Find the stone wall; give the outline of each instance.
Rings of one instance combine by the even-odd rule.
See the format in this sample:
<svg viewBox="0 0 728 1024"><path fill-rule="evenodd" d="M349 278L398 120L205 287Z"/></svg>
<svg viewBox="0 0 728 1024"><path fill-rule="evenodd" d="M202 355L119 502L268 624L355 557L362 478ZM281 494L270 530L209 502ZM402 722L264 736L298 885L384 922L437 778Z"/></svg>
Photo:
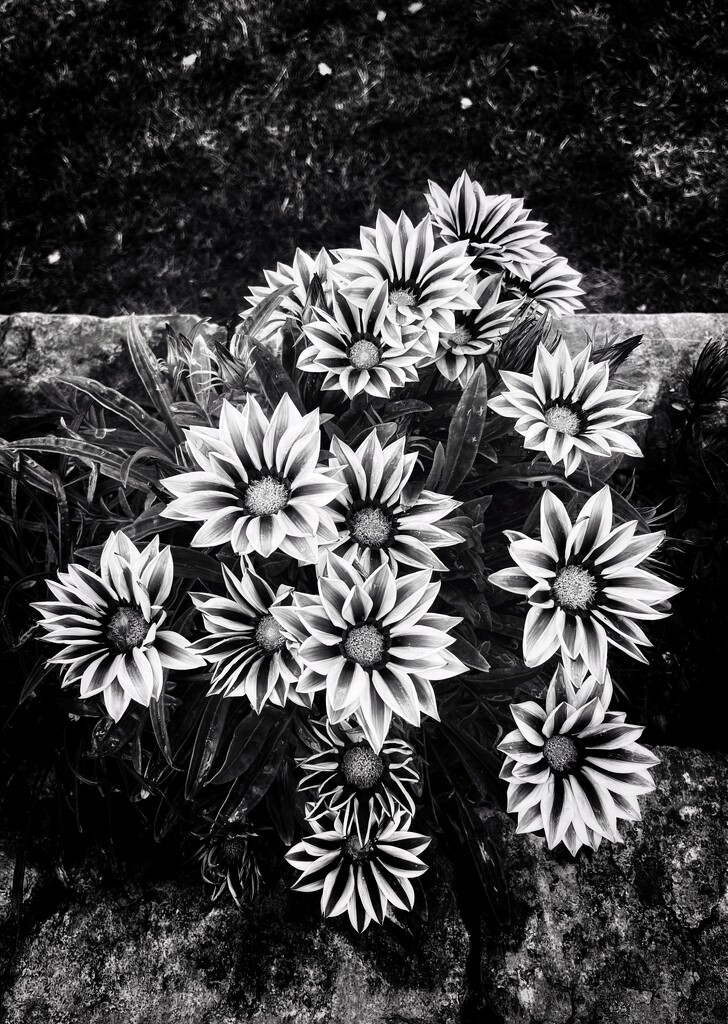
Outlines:
<svg viewBox="0 0 728 1024"><path fill-rule="evenodd" d="M658 747L657 790L643 800L643 821L624 825L624 846L604 844L596 853L549 853L541 840L515 834L512 820L498 813L486 823L501 852L510 889L511 925L500 932L468 932L462 922L445 865L437 858L425 881L430 918L426 924L413 913L410 935L374 926L359 938L341 921L320 922L316 898L289 892L292 874L265 888L255 908L240 913L228 902L211 907L194 876L182 880L132 866L121 883L104 882L92 872L72 880L74 895L36 927L19 951L3 1004L5 1024L273 1024L289 1020L298 1024L538 1024L712 1024L728 1021L728 756Z"/></svg>

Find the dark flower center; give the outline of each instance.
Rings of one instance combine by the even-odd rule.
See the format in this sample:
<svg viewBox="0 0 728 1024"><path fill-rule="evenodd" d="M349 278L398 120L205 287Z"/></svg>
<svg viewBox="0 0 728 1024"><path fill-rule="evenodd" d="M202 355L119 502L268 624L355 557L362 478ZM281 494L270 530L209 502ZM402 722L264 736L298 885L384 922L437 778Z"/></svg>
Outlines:
<svg viewBox="0 0 728 1024"><path fill-rule="evenodd" d="M383 771L383 761L368 744L359 744L345 750L342 760L341 769L348 783L358 789L368 789L374 786L380 779Z"/></svg>
<svg viewBox="0 0 728 1024"><path fill-rule="evenodd" d="M559 404L555 404L546 410L544 417L546 425L557 432L570 436L577 436L581 431L581 419L578 413L574 409L567 405Z"/></svg>
<svg viewBox="0 0 728 1024"><path fill-rule="evenodd" d="M374 844L370 841L362 845L360 841L356 835L348 835L345 841L344 848L345 852L353 862L364 862L368 860L373 856L374 850Z"/></svg>
<svg viewBox="0 0 728 1024"><path fill-rule="evenodd" d="M286 505L290 496L290 488L287 482L274 476L270 475L253 481L247 486L243 500L244 508L253 516L266 516L275 514L283 509Z"/></svg>
<svg viewBox="0 0 728 1024"><path fill-rule="evenodd" d="M255 631L255 639L259 647L268 653L272 653L282 648L285 643L285 639L282 634L279 624L271 614L265 614L259 621Z"/></svg>
<svg viewBox="0 0 728 1024"><path fill-rule="evenodd" d="M382 633L376 626L367 624L350 629L343 644L345 656L365 668L370 668L381 662L386 650L385 638Z"/></svg>
<svg viewBox="0 0 728 1024"><path fill-rule="evenodd" d="M114 612L109 621L106 630L106 637L110 647L121 653L126 653L134 648L140 647L147 635L150 625L138 607L120 607Z"/></svg>
<svg viewBox="0 0 728 1024"><path fill-rule="evenodd" d="M574 740L567 736L556 735L547 739L544 745L544 756L549 766L556 772L567 773L573 771L579 763L579 749Z"/></svg>
<svg viewBox="0 0 728 1024"><path fill-rule="evenodd" d="M349 360L352 366L357 369L369 369L378 365L381 360L379 347L372 341L362 337L361 339L354 341L349 350Z"/></svg>
<svg viewBox="0 0 728 1024"><path fill-rule="evenodd" d="M591 606L598 592L597 582L593 574L587 569L579 565L565 565L558 573L552 585L552 597L565 609L572 612L585 611Z"/></svg>
<svg viewBox="0 0 728 1024"><path fill-rule="evenodd" d="M248 851L248 842L246 838L242 836L230 836L221 841L219 847L219 853L221 862L227 866L232 866L237 864L244 859Z"/></svg>
<svg viewBox="0 0 728 1024"><path fill-rule="evenodd" d="M391 515L379 508L365 507L351 514L350 521L350 529L353 536L360 544L373 548L380 548L389 540L392 533L393 521Z"/></svg>

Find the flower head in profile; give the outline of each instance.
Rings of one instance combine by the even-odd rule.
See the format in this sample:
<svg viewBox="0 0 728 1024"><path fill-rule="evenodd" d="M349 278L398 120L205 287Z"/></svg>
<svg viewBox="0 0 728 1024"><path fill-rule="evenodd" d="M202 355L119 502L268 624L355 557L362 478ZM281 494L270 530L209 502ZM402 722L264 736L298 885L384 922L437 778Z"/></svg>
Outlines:
<svg viewBox="0 0 728 1024"><path fill-rule="evenodd" d="M219 427L189 427L186 432L186 446L199 469L168 478L162 483L175 497L162 514L172 519L202 523L192 541L192 547L217 547L229 542L236 553L244 556L254 551L266 558L278 549L303 563L315 563L319 546L338 539L327 505L345 487L334 478L334 470L316 467L320 453L320 431L318 410L302 416L288 395L283 396L269 421L254 397L250 395L242 412L226 400L222 406Z"/></svg>
<svg viewBox="0 0 728 1024"><path fill-rule="evenodd" d="M359 804L353 814L330 816L309 821L311 833L287 852L286 860L302 874L291 888L301 892L321 892L321 911L324 917L334 917L346 912L353 927L362 933L372 921L382 924L389 905L403 911L412 910L415 894L410 879L421 876L428 867L419 857L430 843L429 837L410 831L411 817L399 811L392 818L370 804Z"/></svg>
<svg viewBox="0 0 728 1024"><path fill-rule="evenodd" d="M605 486L585 503L573 524L563 503L550 491L545 491L540 504L541 540L536 540L516 531L505 531L510 542L510 555L517 564L490 575L490 583L526 598L530 605L524 628L523 651L526 665L541 665L560 649L565 662L576 662L575 674L578 678L581 662L599 681L605 679L607 651L610 644L639 661L647 662L639 647L651 645L638 621L664 618L669 612L656 608L680 590L639 565L656 550L664 538L663 532L636 535L637 521L614 526L610 487Z"/></svg>
<svg viewBox="0 0 728 1024"><path fill-rule="evenodd" d="M434 361L440 373L448 380L457 381L464 387L472 375L478 361L494 350L498 342L511 328L516 312L521 306L521 300L500 301L503 274L495 274L470 282L469 291L478 304L478 309L455 313L455 331L450 334L440 333Z"/></svg>
<svg viewBox="0 0 728 1024"><path fill-rule="evenodd" d="M207 838L197 854L203 880L211 891L211 898L214 903L226 890L239 908L253 902L259 890L261 875L251 840L257 839L257 833L244 823L217 828Z"/></svg>
<svg viewBox="0 0 728 1024"><path fill-rule="evenodd" d="M565 341L561 340L552 354L544 344L539 345L532 374L499 371L507 390L489 400L489 407L501 415L515 419L515 430L524 437L524 447L545 452L552 464L562 462L567 477L578 467L586 455L605 459L616 452L638 457L642 454L636 442L621 428L627 423L650 417L631 408L641 393L624 389L609 389L609 365L607 361L595 362L590 359L591 344L572 359Z"/></svg>
<svg viewBox="0 0 728 1024"><path fill-rule="evenodd" d="M383 281L371 291L363 307L358 309L338 288L333 291L333 316L321 309L314 309L312 320L303 327L308 344L299 358L298 366L300 370L326 375L321 386L323 391L341 390L352 400L360 392L387 399L392 389L418 380L417 366L428 354L421 342L422 332L416 325L394 325L386 316L389 307L388 282Z"/></svg>
<svg viewBox="0 0 728 1024"><path fill-rule="evenodd" d="M47 580L54 599L33 605L41 614L46 641L60 646L62 650L49 661L62 667L63 685L79 684L82 699L102 694L108 714L117 722L133 700L145 706L162 695L165 669L181 670L203 668L205 662L190 649L190 642L176 631L162 628L166 617L164 606L171 592L173 580L173 562L169 546L160 548L158 535L141 551L121 532L112 532L103 546L98 574L76 564L70 564L67 571L58 573L57 581Z"/></svg>
<svg viewBox="0 0 728 1024"><path fill-rule="evenodd" d="M543 263L534 270L527 282L520 287L516 281L516 290L526 298L544 310L552 313L556 316L572 315L584 306L578 296L585 294L580 285L581 275L570 266L565 258L558 256L546 246L547 252Z"/></svg>
<svg viewBox="0 0 728 1024"><path fill-rule="evenodd" d="M399 808L413 816L415 810L414 791L421 779L414 763L414 750L401 739L387 739L377 754L366 740L361 731L344 723L334 727L328 722L309 724L318 741L319 749L308 757L299 759L299 767L304 774L299 784L299 790L304 792L313 791L313 802L307 811L307 817L314 818L326 813L346 812L354 801L372 801L392 817Z"/></svg>
<svg viewBox="0 0 728 1024"><path fill-rule="evenodd" d="M253 286L247 299L252 308L244 310L240 315L244 318L242 326L245 330L245 320L249 319L256 311L257 306L280 287L293 284L293 291L284 297L279 304L271 313L263 326L256 331L257 339L262 341L274 338L289 319L300 326L304 309L311 296L313 277L317 276L322 286L327 290L330 283L330 270L333 264L331 258L325 249L321 249L316 257L312 258L302 250L297 249L291 266L278 262L276 271L265 270L266 286ZM233 354L237 354L235 342L232 344Z"/></svg>
<svg viewBox="0 0 728 1024"><path fill-rule="evenodd" d="M544 831L549 849L563 843L573 856L582 845L597 849L602 839L623 842L617 827L618 820L640 820L638 797L655 789L649 770L660 761L638 742L643 728L627 724L624 713L609 711L602 684L590 676L576 690L560 668L549 686L545 709L533 701L510 705L516 728L505 736L498 749L507 755L500 774L508 783L508 810L518 814L518 833Z"/></svg>
<svg viewBox="0 0 728 1024"><path fill-rule="evenodd" d="M524 208L524 201L507 195L487 195L480 184L471 180L465 170L448 193L434 182L429 181L429 195L425 194L432 219L437 226L443 241L451 244L463 239L467 244L469 253L477 257L476 267L492 272L505 270L524 280L529 280L533 271L541 265L545 255L551 252L541 241L547 234L545 222L530 220L530 211Z"/></svg>
<svg viewBox="0 0 728 1024"><path fill-rule="evenodd" d="M366 579L355 567L335 554L328 554L326 572L318 579L318 595L293 593L293 607L274 606L271 610L287 634L300 643L298 655L304 668L298 684L299 693L325 692L327 717L333 725L355 715L370 746L379 754L389 731L393 714L418 727L423 714L438 718L433 682L465 672L465 666L446 649L456 641L449 631L460 622L459 618L429 612L440 588L428 570L395 577L388 564L383 564Z"/></svg>
<svg viewBox="0 0 728 1024"><path fill-rule="evenodd" d="M426 217L416 227L403 212L396 223L380 211L377 218L376 229L361 228L361 250L345 249L336 254L342 259L335 267L336 276L348 282L343 289L352 303L363 309L369 300L371 292L385 281L389 286L389 304L387 315L395 325L414 325L424 329L427 334L429 354L434 355L438 333L442 331L452 333L455 329L455 312L478 307L467 287L474 273L470 265L473 258L466 255L466 242L455 242L436 249L431 220Z"/></svg>
<svg viewBox="0 0 728 1024"><path fill-rule="evenodd" d="M417 453L407 453L405 438L383 446L373 430L355 450L334 436L331 450L340 468L340 478L346 482L346 489L332 502L331 510L338 532L338 539L332 550L351 562L358 562L366 574L385 562L394 569L400 565L444 571L446 566L435 553L436 548L458 544L462 538L448 531L446 517L461 504L447 495L425 490L412 503L404 504L403 493L416 463Z"/></svg>
<svg viewBox="0 0 728 1024"><path fill-rule="evenodd" d="M300 670L294 647L283 635L277 621L271 613L271 608L287 600L293 588L281 585L276 592L241 559L241 576L237 577L223 564L222 569L228 597L200 593L190 595L201 615L208 635L194 642L192 649L214 667L209 695L221 694L227 697L247 696L254 711L259 714L267 702L281 706L290 698L296 703L304 703L294 689Z"/></svg>

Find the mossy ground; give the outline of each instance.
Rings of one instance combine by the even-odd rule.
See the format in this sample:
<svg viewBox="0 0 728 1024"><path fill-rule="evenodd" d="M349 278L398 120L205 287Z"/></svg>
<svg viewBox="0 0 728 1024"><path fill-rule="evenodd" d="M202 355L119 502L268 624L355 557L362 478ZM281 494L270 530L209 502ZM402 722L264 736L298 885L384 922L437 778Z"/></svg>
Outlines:
<svg viewBox="0 0 728 1024"><path fill-rule="evenodd" d="M585 274L588 308L597 311L725 310L726 153L725 7L716 0L573 3L494 0L356 3L350 0L165 0L151 5L129 0L48 0L40 5L8 0L0 5L0 131L4 142L0 178L0 311L37 310L107 315L129 311L194 311L224 320L243 306L247 287L278 260L288 261L294 249L354 244L360 224L372 223L379 206L393 216L402 206L414 217L426 211L421 193L429 177L448 187L464 167L490 190L520 194L551 227L553 246Z"/></svg>

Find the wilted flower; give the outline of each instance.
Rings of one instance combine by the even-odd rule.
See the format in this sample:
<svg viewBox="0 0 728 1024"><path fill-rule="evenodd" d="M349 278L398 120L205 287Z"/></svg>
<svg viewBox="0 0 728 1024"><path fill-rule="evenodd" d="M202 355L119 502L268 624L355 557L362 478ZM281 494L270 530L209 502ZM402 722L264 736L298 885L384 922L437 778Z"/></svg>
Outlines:
<svg viewBox="0 0 728 1024"><path fill-rule="evenodd" d="M422 875L428 868L419 856L430 843L429 837L410 831L411 816L399 812L391 818L368 804L359 804L355 812L345 817L341 815L309 821L311 833L289 850L285 857L291 865L302 873L291 888L303 892L321 891L321 912L326 917L335 917L347 911L351 923L358 932L364 931L373 920L382 923L389 904L400 910L407 911L413 909L415 894L410 879Z"/></svg>
<svg viewBox="0 0 728 1024"><path fill-rule="evenodd" d="M609 365L607 361L592 362L590 344L572 359L565 341L561 340L552 354L543 343L539 345L532 375L505 371L499 372L508 390L490 399L488 406L501 415L516 419L515 430L524 437L524 447L545 452L552 464L563 462L566 476L577 469L585 454L603 458L618 452L637 457L642 454L636 443L621 428L624 424L650 417L631 408L641 393L624 389L609 390Z"/></svg>
<svg viewBox="0 0 728 1024"><path fill-rule="evenodd" d="M418 379L416 367L428 355L421 343L422 331L415 326L393 324L386 316L389 305L388 284L386 280L372 290L361 310L336 288L333 293L333 316L318 307L313 312L314 319L303 327L308 344L298 359L298 367L302 370L326 375L321 386L322 391L341 390L352 400L358 393L367 393L377 397L388 398L392 388L398 388Z"/></svg>
<svg viewBox="0 0 728 1024"><path fill-rule="evenodd" d="M389 283L389 307L386 315L397 325L415 325L427 331L429 355L434 356L439 332L452 333L455 329L454 312L477 308L477 304L466 288L473 275L471 267L472 258L466 255L466 242L456 242L436 249L431 220L425 217L416 227L403 212L395 223L380 211L377 218L376 229L362 228L360 233L361 249L343 249L336 254L343 260L335 266L336 275L349 283L342 289L355 305L364 308L372 291L385 281Z"/></svg>
<svg viewBox="0 0 728 1024"><path fill-rule="evenodd" d="M405 438L382 447L376 432L372 431L356 450L334 437L331 444L333 455L341 468L340 477L348 486L332 503L330 510L338 530L338 541L333 550L350 562L358 562L367 574L381 564L388 563L394 570L399 565L443 571L447 566L434 554L434 549L459 543L461 538L448 531L445 517L461 504L449 496L425 490L410 504L404 504L403 493L416 463L417 453L405 453Z"/></svg>
<svg viewBox="0 0 728 1024"><path fill-rule="evenodd" d="M647 662L639 647L651 644L636 620L661 619L668 613L654 608L679 593L679 589L639 566L664 540L664 531L635 536L636 521L612 527L612 498L607 485L586 502L573 525L564 505L550 490L544 493L540 505L541 539L536 540L516 531L505 531L510 543L510 553L517 565L490 575L490 583L527 598L530 605L524 628L523 649L526 665L544 664L560 648L565 659L582 660L597 680L605 678L608 643L642 662Z"/></svg>
<svg viewBox="0 0 728 1024"><path fill-rule="evenodd" d="M192 649L214 667L209 695L222 694L227 697L247 696L254 711L259 714L266 702L282 706L289 697L296 703L304 703L295 690L295 684L301 669L292 644L283 635L278 623L271 613L272 607L288 599L293 588L281 585L276 592L241 559L241 578L236 577L225 565L221 566L229 598L199 593L190 596L201 613L208 635L194 643Z"/></svg>
<svg viewBox="0 0 728 1024"><path fill-rule="evenodd" d="M433 181L428 182L430 195L425 194L432 219L439 229L441 238L448 244L461 240L467 241L469 253L477 257L477 266L493 271L506 270L525 280L529 280L533 271L541 265L546 254L552 252L541 241L546 236L545 223L529 219L530 211L525 209L523 199L514 199L509 195L487 195L480 184L471 180L464 170L449 194Z"/></svg>
<svg viewBox="0 0 728 1024"><path fill-rule="evenodd" d="M510 706L517 727L498 746L506 756L500 775L508 782L508 810L518 813L518 833L544 831L550 849L563 842L573 856L583 844L596 850L603 838L616 842L623 842L617 827L618 819L637 820L641 817L637 797L655 789L649 769L659 763L658 759L637 742L643 731L642 727L627 724L624 713L609 711L602 684L590 676L577 691L560 668L549 686L545 710L534 700Z"/></svg>
<svg viewBox="0 0 728 1024"><path fill-rule="evenodd" d="M211 900L216 901L224 891L228 891L238 907L252 903L258 892L261 875L251 841L259 835L245 824L238 824L217 829L208 837L197 855L201 863L201 872L203 880L212 889Z"/></svg>
<svg viewBox="0 0 728 1024"><path fill-rule="evenodd" d="M229 542L236 554L244 555L255 551L266 557L278 549L303 563L316 562L319 543L327 545L338 538L327 504L345 487L334 479L332 470L317 467L320 450L320 430L318 409L304 416L297 409L287 394L283 396L269 421L252 395L241 412L228 402L223 402L219 427L189 427L186 432L186 447L200 469L165 479L162 483L175 497L162 514L173 519L203 523L192 540L192 547L215 547Z"/></svg>
<svg viewBox="0 0 728 1024"><path fill-rule="evenodd" d="M520 300L500 301L503 274L495 274L471 282L468 289L478 304L478 309L455 313L455 331L451 334L440 333L435 359L436 367L445 378L452 381L457 380L464 387L474 372L476 361L493 351L497 343L510 330L516 312L521 305Z"/></svg>
<svg viewBox="0 0 728 1024"><path fill-rule="evenodd" d="M62 666L63 686L79 683L82 699L102 694L109 715L117 722L133 699L144 706L161 696L165 669L185 670L204 667L204 660L192 652L189 641L177 632L161 628L166 616L164 605L171 591L173 580L173 562L169 546L160 548L158 535L141 551L121 532L112 532L103 546L98 574L72 563L66 572L58 571L58 581L47 581L55 600L33 604L42 616L41 625L47 632L45 640L63 647L49 662Z"/></svg>
<svg viewBox="0 0 728 1024"><path fill-rule="evenodd" d="M321 249L314 260L301 249L297 249L291 266L278 262L275 271L264 270L267 286L252 286L247 300L253 308L242 311L241 315L244 319L241 329L245 330L245 321L251 317L260 303L279 288L286 285L295 285L294 290L288 295L283 297L278 305L270 314L265 324L256 331L256 336L259 341L273 339L290 318L297 325L301 324L303 311L309 298L315 274L325 289L328 285L330 269L332 265L331 257L325 249ZM238 354L235 339L231 347L234 354Z"/></svg>
<svg viewBox="0 0 728 1024"><path fill-rule="evenodd" d="M415 809L413 791L419 782L420 776L414 765L414 752L407 743L399 739L387 739L377 754L359 731L343 723L337 727L324 722L309 724L319 742L320 749L306 758L299 759L299 766L304 775L299 784L299 790L306 792L314 790L313 803L307 811L307 817L314 818L328 812L335 813L346 811L354 801L372 801L390 816L400 809L412 815Z"/></svg>
<svg viewBox="0 0 728 1024"><path fill-rule="evenodd" d="M327 560L327 572L318 579L318 595L293 593L294 607L274 607L270 609L288 634L300 642L298 656L304 668L298 684L299 693L326 692L326 714L333 725L355 714L374 752L380 752L390 727L393 712L417 727L423 714L438 718L433 682L463 673L465 666L446 650L456 639L448 633L461 619L428 612L439 591L439 584L432 583L430 570L395 577L388 564L384 564L365 579L351 564L331 553Z"/></svg>

